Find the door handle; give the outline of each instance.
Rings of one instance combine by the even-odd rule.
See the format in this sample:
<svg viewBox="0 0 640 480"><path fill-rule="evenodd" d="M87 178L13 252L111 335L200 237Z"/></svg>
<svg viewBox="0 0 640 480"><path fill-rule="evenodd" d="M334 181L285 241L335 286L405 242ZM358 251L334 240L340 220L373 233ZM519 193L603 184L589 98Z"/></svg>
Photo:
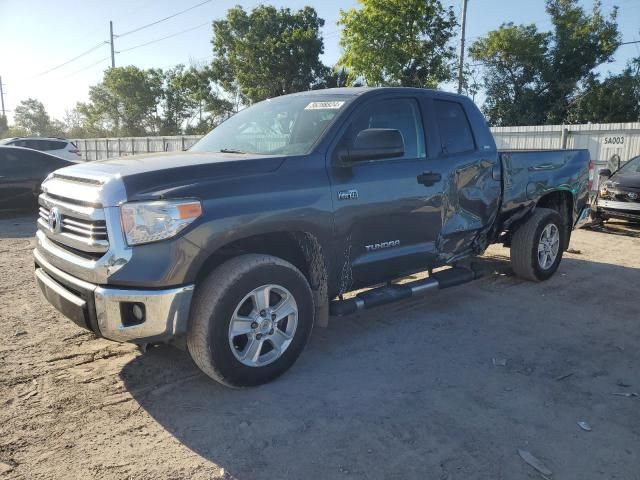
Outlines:
<svg viewBox="0 0 640 480"><path fill-rule="evenodd" d="M417 182L426 186L430 186L440 181L442 177L440 173L430 172L425 172L417 176Z"/></svg>

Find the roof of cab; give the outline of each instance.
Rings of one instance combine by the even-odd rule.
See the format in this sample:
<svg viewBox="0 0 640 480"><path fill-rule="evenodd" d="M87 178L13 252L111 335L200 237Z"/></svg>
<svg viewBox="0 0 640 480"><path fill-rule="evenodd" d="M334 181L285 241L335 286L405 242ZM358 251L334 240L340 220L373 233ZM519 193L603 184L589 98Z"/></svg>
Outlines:
<svg viewBox="0 0 640 480"><path fill-rule="evenodd" d="M338 88L334 88L314 90L299 92L291 94L289 95L302 96L314 96L337 95L357 96L370 93L386 91L396 93L428 93L434 96L440 96L461 97L468 98L468 97L454 93L432 89L411 87L342 87Z"/></svg>

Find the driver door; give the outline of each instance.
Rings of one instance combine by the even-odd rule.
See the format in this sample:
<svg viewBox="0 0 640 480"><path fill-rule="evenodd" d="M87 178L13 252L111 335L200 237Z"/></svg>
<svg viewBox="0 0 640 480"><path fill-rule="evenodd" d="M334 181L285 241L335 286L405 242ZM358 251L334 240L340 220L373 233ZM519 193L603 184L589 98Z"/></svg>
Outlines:
<svg viewBox="0 0 640 480"><path fill-rule="evenodd" d="M434 264L436 253L436 241L441 228L441 207L440 200L443 182L439 175L429 175L423 123L418 97L403 96L384 100L369 100L353 113L332 154L329 171L334 205L335 232L338 245L338 265L343 266L339 286L341 292L370 285L409 273L423 270ZM338 159L338 152L352 144L360 131L372 128L394 129L401 132L404 143L404 154L395 158L344 163Z"/></svg>

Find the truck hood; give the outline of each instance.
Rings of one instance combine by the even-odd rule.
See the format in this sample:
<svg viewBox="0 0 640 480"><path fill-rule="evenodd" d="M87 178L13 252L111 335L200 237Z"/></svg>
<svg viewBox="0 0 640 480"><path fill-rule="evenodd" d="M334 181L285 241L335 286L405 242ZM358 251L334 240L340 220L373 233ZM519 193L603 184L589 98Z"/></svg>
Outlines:
<svg viewBox="0 0 640 480"><path fill-rule="evenodd" d="M157 153L129 156L78 164L58 170L56 174L72 177L105 178L105 179L119 177L123 182L128 200L138 200L179 195L188 195L190 185L197 183L200 185L217 182L229 178L263 174L277 170L283 162L285 158L252 154L239 154L204 152L172 152L170 153Z"/></svg>

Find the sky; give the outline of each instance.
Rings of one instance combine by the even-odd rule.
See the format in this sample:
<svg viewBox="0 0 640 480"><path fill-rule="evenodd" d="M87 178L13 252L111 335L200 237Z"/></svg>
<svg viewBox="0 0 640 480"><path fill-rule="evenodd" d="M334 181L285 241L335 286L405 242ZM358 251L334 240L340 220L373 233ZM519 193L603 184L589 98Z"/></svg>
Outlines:
<svg viewBox="0 0 640 480"><path fill-rule="evenodd" d="M332 66L340 56L339 40L340 34L336 22L340 10L357 6L356 0L274 0L266 3L256 0L213 0L170 19L132 33L125 34L139 27L182 11L203 2L199 0L0 0L0 73L5 93L5 106L11 124L15 107L21 100L31 97L42 101L51 116L59 119L79 101L87 101L89 87L100 82L104 70L110 66L109 21L113 21L115 34L121 36L115 39L116 66L134 65L141 68L166 68L181 63L188 65L208 63L212 57L210 24L212 20L223 18L229 8L239 4L248 10L260 3L297 9L310 4L326 22L323 31L325 50L322 60ZM471 41L506 22L536 24L540 30L547 30L552 26L544 9L544 0L469 0L467 15L467 42ZM618 24L624 41L640 40L640 0L601 0L606 13L614 5L619 6ZM615 61L599 68L600 73L621 71L629 59L640 56L640 44L622 45L615 55ZM460 14L462 0L441 0L445 6L452 6L456 14ZM54 68L89 50L91 52L58 68ZM592 0L580 0L586 9L591 10ZM174 34L178 35L143 46L143 44ZM444 85L443 89L453 89L453 85Z"/></svg>

